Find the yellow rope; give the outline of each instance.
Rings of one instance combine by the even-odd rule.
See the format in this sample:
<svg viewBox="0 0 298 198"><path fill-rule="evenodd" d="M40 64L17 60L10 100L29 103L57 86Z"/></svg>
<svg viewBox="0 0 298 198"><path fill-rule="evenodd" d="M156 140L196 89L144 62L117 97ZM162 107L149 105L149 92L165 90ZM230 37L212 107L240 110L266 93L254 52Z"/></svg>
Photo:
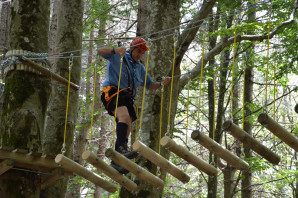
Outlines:
<svg viewBox="0 0 298 198"><path fill-rule="evenodd" d="M71 58L69 60L69 71L68 86L67 100L66 109L65 124L64 133L64 137L63 146L61 150L62 154L64 154L65 150L66 142L66 138L67 122L68 114L69 98L70 88L71 72L71 68L73 64L73 57L71 54Z"/></svg>
<svg viewBox="0 0 298 198"><path fill-rule="evenodd" d="M140 124L138 136L139 139L140 137L140 135L142 130L142 126L143 112L145 97L146 87L147 79L148 67L149 63L150 49L150 45L148 45L147 61L146 66L145 80L144 85L143 91L142 106L141 111Z"/></svg>
<svg viewBox="0 0 298 198"><path fill-rule="evenodd" d="M97 64L96 64L98 59L98 55L95 61L94 72L94 81L93 85L94 83L93 92L93 96L92 111L91 125L90 128L90 136L89 140L92 140L93 126L94 110L95 97L96 89L96 82L97 68Z"/></svg>
<svg viewBox="0 0 298 198"><path fill-rule="evenodd" d="M116 104L114 116L114 122L113 131L112 135L113 133L113 138L111 142L112 146L113 144L113 148L115 151L115 139L116 123L116 118L118 105L119 95L120 83L122 71L123 60L123 56L121 56L120 70L119 75L118 85L117 92Z"/></svg>
<svg viewBox="0 0 298 198"><path fill-rule="evenodd" d="M169 111L168 118L167 133L168 137L170 134L170 121L171 111L172 95L173 88L174 74L175 63L176 53L176 36L175 34L173 38L174 46L174 51L173 60L172 71L171 84L170 99L168 111Z"/></svg>
<svg viewBox="0 0 298 198"><path fill-rule="evenodd" d="M230 112L229 117L231 120L232 116L232 110L233 94L233 85L234 81L233 83L234 71L235 58L236 50L236 30L237 22L235 23L234 34L234 40L233 55L232 71L231 91L230 96Z"/></svg>
<svg viewBox="0 0 298 198"><path fill-rule="evenodd" d="M271 6L269 6L269 17L268 32L268 37L267 52L267 62L266 77L266 83L265 98L265 103L263 107L263 112L265 109L266 104L267 106L267 94L268 84L268 80L269 64L269 48L270 34L270 30L271 14Z"/></svg>
<svg viewBox="0 0 298 198"><path fill-rule="evenodd" d="M203 30L203 41L202 56L201 72L200 77L200 84L199 97L198 110L197 117L198 115L197 125L198 130L199 128L199 117L200 113L201 97L202 84L203 70L204 56L205 40L205 27Z"/></svg>

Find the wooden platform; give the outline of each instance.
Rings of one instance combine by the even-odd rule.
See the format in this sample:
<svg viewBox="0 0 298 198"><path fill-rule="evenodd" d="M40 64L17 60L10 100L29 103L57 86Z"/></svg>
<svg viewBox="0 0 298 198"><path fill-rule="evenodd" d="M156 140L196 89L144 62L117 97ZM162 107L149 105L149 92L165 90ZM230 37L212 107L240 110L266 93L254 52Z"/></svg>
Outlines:
<svg viewBox="0 0 298 198"><path fill-rule="evenodd" d="M50 157L44 156L40 153L31 153L24 150L17 149L11 150L13 149L3 148L4 147L0 148L0 160L12 160L13 162L13 167L17 167L26 169L31 170L39 171L47 173L51 173L51 171L59 167L59 165L55 163L54 158L55 157Z"/></svg>
<svg viewBox="0 0 298 198"><path fill-rule="evenodd" d="M0 150L0 162L1 160L0 169L0 176L6 172L13 168L24 169L25 172L26 170L33 171L37 171L43 173L41 176L42 177L41 182L42 183L41 188L43 190L49 186L53 185L55 182L63 177L72 175L72 172L67 171L62 168L54 161L54 157L43 156L42 153L37 153L27 152L26 150L5 148L1 147Z"/></svg>

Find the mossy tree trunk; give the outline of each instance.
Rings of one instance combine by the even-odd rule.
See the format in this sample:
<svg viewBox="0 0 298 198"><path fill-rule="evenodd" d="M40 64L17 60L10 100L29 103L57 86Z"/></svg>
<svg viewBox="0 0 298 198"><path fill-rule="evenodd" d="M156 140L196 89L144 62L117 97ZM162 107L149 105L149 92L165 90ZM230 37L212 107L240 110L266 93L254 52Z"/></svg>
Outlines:
<svg viewBox="0 0 298 198"><path fill-rule="evenodd" d="M57 44L56 48L58 53L76 50L73 54L74 56L81 56L81 51L77 49L82 49L82 27L83 5L83 0L65 0L60 3L58 14L58 21L56 42ZM64 142L64 128L66 111L67 95L67 86L66 86L53 82L53 91L51 101L48 110L45 129L45 136L43 144L43 152L48 155L54 156L60 153ZM78 98L79 92L77 91L70 90L68 113L66 134L65 138L66 140L65 155L72 159L73 147L74 131L77 118L78 104ZM64 197L66 192L67 183L67 179L57 181L54 186L48 188L42 192L42 197ZM71 82L80 85L81 65L81 57L75 57L73 60L73 64L71 68ZM57 59L55 63L56 67L55 72L67 79L69 74L69 59L62 58L64 59ZM65 54L69 57L70 53Z"/></svg>
<svg viewBox="0 0 298 198"><path fill-rule="evenodd" d="M5 80L5 86L3 108L1 116L1 145L13 149L18 148L33 152L42 152L41 144L44 133L45 114L47 108L50 91L50 83L49 79L41 75L32 72L16 70L10 70L7 74ZM38 0L27 1L23 0L14 0L11 5L11 15L10 38L9 50L27 50L33 52L47 52L48 48L48 40L49 14L50 4L49 0L38 1ZM40 186L41 182L39 174L26 171L21 171L12 169L0 177L0 197L39 197L40 193Z"/></svg>
<svg viewBox="0 0 298 198"><path fill-rule="evenodd" d="M10 12L11 2L4 0L2 0L1 3L2 3L0 19L0 61L2 61L4 57L4 55L7 51L9 46L9 36L10 16ZM1 69L0 70L0 114L1 116L3 101L3 95L4 89L3 91L4 85L4 72L3 68Z"/></svg>

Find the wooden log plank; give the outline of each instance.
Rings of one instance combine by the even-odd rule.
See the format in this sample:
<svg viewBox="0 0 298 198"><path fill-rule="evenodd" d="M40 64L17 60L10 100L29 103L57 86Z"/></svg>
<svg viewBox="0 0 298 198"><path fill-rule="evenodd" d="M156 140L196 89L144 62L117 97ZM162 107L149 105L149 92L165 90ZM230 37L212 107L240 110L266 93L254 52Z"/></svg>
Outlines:
<svg viewBox="0 0 298 198"><path fill-rule="evenodd" d="M41 184L41 190L43 190L50 186L51 186L58 180L65 176L65 170L60 167L56 169L55 168L52 172L51 171L52 175L48 176L45 181Z"/></svg>
<svg viewBox="0 0 298 198"><path fill-rule="evenodd" d="M169 150L177 155L187 161L193 165L198 169L201 170L207 174L211 176L216 176L218 171L217 170L215 167L202 160L188 150L184 147L175 143L175 141L174 141L168 137L164 136L160 141L161 145L169 149Z"/></svg>
<svg viewBox="0 0 298 198"><path fill-rule="evenodd" d="M156 165L160 167L178 179L184 183L185 183L189 182L190 178L190 177L177 167L162 156L157 153L153 150L145 145L141 142L140 141L136 141L133 145L133 150L138 151L140 151L140 154L144 157L149 160Z"/></svg>
<svg viewBox="0 0 298 198"><path fill-rule="evenodd" d="M242 170L248 170L249 168L249 164L228 150L224 148L218 143L210 138L204 134L198 131L199 130L194 130L191 135L192 139L199 141L199 143L209 150L211 152L223 159L229 164L231 165L237 169Z"/></svg>
<svg viewBox="0 0 298 198"><path fill-rule="evenodd" d="M55 162L62 165L63 167L64 168L75 173L92 182L96 185L108 191L109 192L113 193L117 190L117 186L101 178L101 177L77 163L61 154L58 154L55 159Z"/></svg>
<svg viewBox="0 0 298 198"><path fill-rule="evenodd" d="M245 145L249 147L257 153L266 159L273 164L278 164L280 161L280 157L275 153L263 145L258 141L250 135L243 130L238 126L234 124L231 120L226 120L223 125L223 129L227 131L230 131L233 136L239 140Z"/></svg>
<svg viewBox="0 0 298 198"><path fill-rule="evenodd" d="M137 185L132 181L125 176L121 174L116 170L96 156L96 155L89 151L84 151L82 155L82 158L90 163L100 171L112 179L117 182L122 186L126 188L127 190L135 192L137 191Z"/></svg>
<svg viewBox="0 0 298 198"><path fill-rule="evenodd" d="M158 187L162 187L164 186L164 182L159 178L143 168L139 166L130 160L111 148L108 148L105 153L106 156L111 159L117 164L120 164L121 166L137 176L140 179L145 181L153 186Z"/></svg>
<svg viewBox="0 0 298 198"><path fill-rule="evenodd" d="M67 86L68 84L68 80L52 72L36 63L32 61L27 59L25 60L20 58L19 61L36 70L40 72L44 75L50 78L52 78L58 82ZM76 91L79 90L79 86L71 82L70 83L70 88Z"/></svg>
<svg viewBox="0 0 298 198"><path fill-rule="evenodd" d="M5 150L0 150L0 159L11 159L15 161L15 164L19 164L17 163L23 164L27 164L29 168L30 166L37 167L44 167L44 169L48 169L51 170L57 168L58 168L58 166L55 162L54 159L52 159L41 157L37 157L29 155L26 154L28 153L20 153L16 151L21 151L19 150L13 150L17 152L12 152Z"/></svg>
<svg viewBox="0 0 298 198"><path fill-rule="evenodd" d="M3 161L0 163L0 175L1 175L10 169L14 167L14 161L11 159L7 159Z"/></svg>
<svg viewBox="0 0 298 198"><path fill-rule="evenodd" d="M261 113L258 117L258 122L261 124L275 135L278 137L287 144L294 149L295 149L296 152L298 152L298 138L292 134L290 133L280 125L274 120L265 113Z"/></svg>

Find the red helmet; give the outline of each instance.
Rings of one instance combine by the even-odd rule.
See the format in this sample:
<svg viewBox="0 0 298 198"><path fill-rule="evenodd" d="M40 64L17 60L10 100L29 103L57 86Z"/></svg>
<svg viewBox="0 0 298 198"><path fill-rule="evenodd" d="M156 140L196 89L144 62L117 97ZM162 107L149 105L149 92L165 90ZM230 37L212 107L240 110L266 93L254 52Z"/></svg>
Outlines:
<svg viewBox="0 0 298 198"><path fill-rule="evenodd" d="M136 47L143 51L147 51L148 49L147 45L146 44L146 40L142 38L137 38L133 39L130 45L132 47Z"/></svg>

